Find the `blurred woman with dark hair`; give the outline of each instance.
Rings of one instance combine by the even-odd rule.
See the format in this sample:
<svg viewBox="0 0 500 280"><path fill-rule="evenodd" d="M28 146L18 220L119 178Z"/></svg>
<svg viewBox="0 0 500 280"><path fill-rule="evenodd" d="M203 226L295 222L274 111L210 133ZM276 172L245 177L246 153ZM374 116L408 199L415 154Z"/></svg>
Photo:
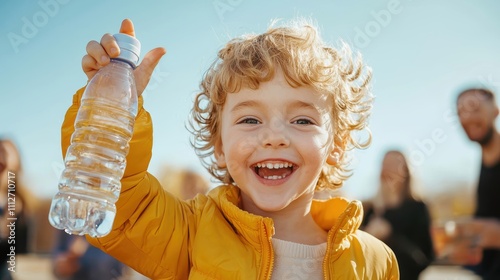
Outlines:
<svg viewBox="0 0 500 280"><path fill-rule="evenodd" d="M8 255L12 251L17 255L29 253L30 241L30 210L33 210L36 204L34 197L27 188L23 185L22 178L22 168L20 152L15 144L12 140L0 138L0 246L2 255L0 259L1 263L0 268L0 279L12 279L9 273L9 262L10 258ZM9 222L15 223L15 227L8 227ZM9 239L9 237L15 237L15 239Z"/></svg>
<svg viewBox="0 0 500 280"><path fill-rule="evenodd" d="M363 229L386 243L394 252L398 260L401 279L418 279L419 274L434 260L434 250L430 232L431 226L431 220L427 206L420 200L415 197L412 191L410 170L404 155L400 151L392 150L385 154L380 175L380 186L379 195L371 203L367 203L365 209L365 216L363 222Z"/></svg>

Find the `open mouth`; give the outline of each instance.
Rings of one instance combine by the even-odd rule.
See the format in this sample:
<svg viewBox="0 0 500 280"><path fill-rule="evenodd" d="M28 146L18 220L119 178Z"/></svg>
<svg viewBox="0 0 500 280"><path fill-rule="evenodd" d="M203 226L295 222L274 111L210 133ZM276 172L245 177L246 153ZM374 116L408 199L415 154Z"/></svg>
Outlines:
<svg viewBox="0 0 500 280"><path fill-rule="evenodd" d="M271 180L278 180L283 179L291 175L298 167L292 163L288 162L281 161L277 162L276 160L272 162L261 162L253 165L252 167L255 173L260 177L264 179Z"/></svg>

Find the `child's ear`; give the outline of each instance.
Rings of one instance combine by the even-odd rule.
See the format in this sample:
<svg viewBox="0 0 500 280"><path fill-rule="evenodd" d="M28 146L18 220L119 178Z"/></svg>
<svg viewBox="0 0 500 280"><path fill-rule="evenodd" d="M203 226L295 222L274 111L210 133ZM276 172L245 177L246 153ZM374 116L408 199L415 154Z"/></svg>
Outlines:
<svg viewBox="0 0 500 280"><path fill-rule="evenodd" d="M332 141L331 146L332 144L331 150L328 156L326 161L329 165L334 166L338 165L340 161L341 156L343 151L344 143L338 143L338 141Z"/></svg>
<svg viewBox="0 0 500 280"><path fill-rule="evenodd" d="M335 147L329 154L326 161L329 165L334 166L338 164L340 160L340 149L337 147Z"/></svg>
<svg viewBox="0 0 500 280"><path fill-rule="evenodd" d="M222 143L219 138L214 147L214 154L216 161L218 167L222 168L226 168L227 166L224 153L222 147Z"/></svg>

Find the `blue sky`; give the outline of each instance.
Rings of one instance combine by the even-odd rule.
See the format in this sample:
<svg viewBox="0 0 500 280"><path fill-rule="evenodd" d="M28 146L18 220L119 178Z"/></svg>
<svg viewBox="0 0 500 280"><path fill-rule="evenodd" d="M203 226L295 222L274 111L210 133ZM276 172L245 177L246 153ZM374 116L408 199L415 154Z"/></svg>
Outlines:
<svg viewBox="0 0 500 280"><path fill-rule="evenodd" d="M363 54L366 63L373 68L373 92L376 97L370 125L373 135L372 145L366 150L353 152L354 175L345 183L344 191L349 197L363 199L372 196L377 188L381 157L388 148L401 148L407 155L423 196L451 190L461 182L474 186L479 167L480 155L479 147L467 140L455 116L454 98L458 90L468 85L484 85L500 92L500 16L500 1L426 1L412 0L342 1L252 1L248 0L186 1L98 1L52 0L24 1L6 0L0 2L0 59L6 67L3 71L0 87L0 136L13 138L21 149L26 181L35 194L49 198L57 191L57 181L63 165L60 149L59 128L73 93L87 82L81 68L81 61L88 40L99 40L103 33L117 33L122 19L129 18L134 21L137 37L141 41L143 53L157 46L164 46L168 52L161 62L145 95L146 107L153 116L155 142L150 171L157 175L165 164L197 170L207 176L189 143L189 135L184 126L202 75L214 58L218 49L231 38L242 34L263 32L272 19L290 19L298 16L312 18L317 22L325 41L336 45L341 38Z"/></svg>

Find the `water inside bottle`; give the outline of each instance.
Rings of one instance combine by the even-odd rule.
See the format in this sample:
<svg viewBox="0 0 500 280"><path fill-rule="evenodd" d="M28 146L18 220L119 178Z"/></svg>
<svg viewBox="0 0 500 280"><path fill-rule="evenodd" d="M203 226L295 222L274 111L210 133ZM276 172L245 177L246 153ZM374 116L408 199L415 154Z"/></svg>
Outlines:
<svg viewBox="0 0 500 280"><path fill-rule="evenodd" d="M70 193L59 192L53 199L50 211L49 219L51 224L58 229L63 229L69 234L75 234L79 235L88 234L93 237L106 235L110 232L115 217L116 209L113 203L103 200L97 200L84 194Z"/></svg>
<svg viewBox="0 0 500 280"><path fill-rule="evenodd" d="M106 104L96 99L84 99L80 107L75 124L75 131L72 136L72 143L68 149L65 160L65 167L59 182L59 193L53 198L49 219L51 224L56 228L63 229L68 233L81 235L86 234L93 236L102 236L110 232L116 212L115 203L120 193L121 185L120 181L124 173L126 165L126 158L129 148L129 141L132 135L135 113L127 110Z"/></svg>

